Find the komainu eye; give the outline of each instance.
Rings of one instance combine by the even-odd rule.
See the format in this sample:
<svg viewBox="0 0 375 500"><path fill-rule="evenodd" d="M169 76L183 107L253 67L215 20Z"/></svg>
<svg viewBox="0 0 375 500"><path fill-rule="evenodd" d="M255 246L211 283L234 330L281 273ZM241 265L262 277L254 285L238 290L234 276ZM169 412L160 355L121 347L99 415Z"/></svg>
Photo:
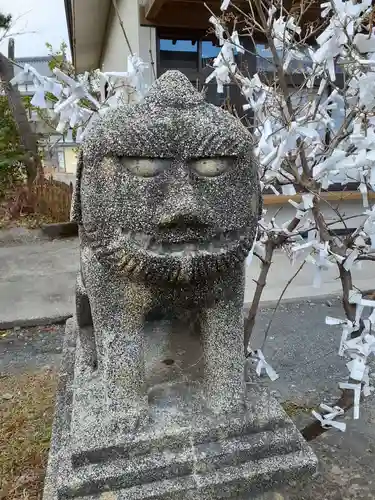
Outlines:
<svg viewBox="0 0 375 500"><path fill-rule="evenodd" d="M158 175L164 171L170 164L170 160L166 159L152 158L141 158L125 157L121 157L120 162L134 175L140 177L153 177Z"/></svg>
<svg viewBox="0 0 375 500"><path fill-rule="evenodd" d="M214 158L204 158L191 161L191 167L199 176L206 177L215 177L220 175L226 172L229 168L233 166L235 159L230 157L218 157Z"/></svg>

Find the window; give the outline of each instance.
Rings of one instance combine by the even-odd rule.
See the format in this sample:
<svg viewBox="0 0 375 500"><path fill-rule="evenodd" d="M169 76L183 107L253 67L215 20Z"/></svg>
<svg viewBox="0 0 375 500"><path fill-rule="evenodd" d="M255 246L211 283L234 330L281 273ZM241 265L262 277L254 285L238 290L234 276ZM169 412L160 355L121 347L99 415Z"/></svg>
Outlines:
<svg viewBox="0 0 375 500"><path fill-rule="evenodd" d="M173 33L166 28L160 28L158 31L158 67L159 75L170 69L177 69L184 73L189 79L194 86L200 90L205 86L205 81L208 75L213 71L212 66L214 58L219 54L221 47L217 45L217 41L215 37L209 37L205 31L198 31L194 32L179 30L175 34L179 36L175 38ZM227 85L223 94L218 94L216 82L214 78L207 86L206 91L206 100L218 106L226 107L228 110L228 105L236 108L237 113L241 116L244 114L243 109L244 100L240 93L236 84ZM243 57L238 57L238 64L242 63Z"/></svg>
<svg viewBox="0 0 375 500"><path fill-rule="evenodd" d="M256 61L256 65L257 71L266 72L275 72L275 67L273 63L273 58L272 53L270 49L265 43L260 43L255 45ZM306 52L306 56L300 60L292 58L289 64L287 73L291 75L297 73L301 73L305 71L307 67L312 67L312 61L309 55ZM277 50L278 55L283 62L285 62L288 53L283 53L282 49ZM340 64L336 64L336 73L342 76L343 72L343 68Z"/></svg>
<svg viewBox="0 0 375 500"><path fill-rule="evenodd" d="M201 43L201 65L203 69L207 66L212 66L214 58L216 58L220 51L220 47L216 45L212 42L211 41L203 40Z"/></svg>
<svg viewBox="0 0 375 500"><path fill-rule="evenodd" d="M198 42L193 40L184 40L160 39L160 64L161 72L171 69L189 70L198 71Z"/></svg>
<svg viewBox="0 0 375 500"><path fill-rule="evenodd" d="M179 39L159 37L159 60L162 73L169 69L178 69L181 71L188 70L198 72L204 68L212 65L214 58L220 53L220 47L216 45L214 41L208 40L201 37L194 38L194 37L189 38L186 34L187 39Z"/></svg>
<svg viewBox="0 0 375 500"><path fill-rule="evenodd" d="M266 72L275 72L275 67L273 63L273 58L271 50L264 44L256 44L255 48L256 56L256 65L257 71ZM313 63L307 54L304 59L300 60L292 59L288 67L288 74L296 73L300 73ZM286 58L286 54L284 54L282 49L279 49L277 52L280 59L284 61Z"/></svg>

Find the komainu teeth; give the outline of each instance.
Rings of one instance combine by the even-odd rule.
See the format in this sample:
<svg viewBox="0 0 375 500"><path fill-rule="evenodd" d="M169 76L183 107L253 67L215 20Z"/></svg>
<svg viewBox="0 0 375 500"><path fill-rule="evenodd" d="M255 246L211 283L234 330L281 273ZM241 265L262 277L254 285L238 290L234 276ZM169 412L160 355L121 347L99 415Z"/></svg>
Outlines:
<svg viewBox="0 0 375 500"><path fill-rule="evenodd" d="M150 247L151 241L151 236L146 236L145 240L144 241L144 248L147 249Z"/></svg>
<svg viewBox="0 0 375 500"><path fill-rule="evenodd" d="M183 257L183 255L195 256L198 253L208 253L221 255L226 253L240 242L245 252L250 250L251 245L243 230L223 231L216 233L215 237L210 241L198 241L195 243L159 243L154 241L152 237L145 233L127 231L121 227L121 239L126 239L134 242L143 250L148 250L155 254L162 255L172 255L175 257ZM119 267L126 266L128 262L125 258L119 265ZM110 254L113 250L111 249L106 251ZM133 266L130 263L130 268Z"/></svg>
<svg viewBox="0 0 375 500"><path fill-rule="evenodd" d="M172 283L173 282L177 281L179 276L180 270L181 269L177 269L177 270L172 271L170 275L169 274L169 279Z"/></svg>
<svg viewBox="0 0 375 500"><path fill-rule="evenodd" d="M177 279L178 279L179 282L186 281L191 281L192 277L192 269L189 267L182 267Z"/></svg>
<svg viewBox="0 0 375 500"><path fill-rule="evenodd" d="M133 271L133 275L136 275L137 277L144 276L145 274L145 268L143 263L140 263Z"/></svg>
<svg viewBox="0 0 375 500"><path fill-rule="evenodd" d="M131 258L129 255L126 255L122 257L118 263L118 267L122 269L126 266Z"/></svg>
<svg viewBox="0 0 375 500"><path fill-rule="evenodd" d="M137 266L137 262L136 259L133 258L126 264L125 269L128 272L132 272L135 268Z"/></svg>

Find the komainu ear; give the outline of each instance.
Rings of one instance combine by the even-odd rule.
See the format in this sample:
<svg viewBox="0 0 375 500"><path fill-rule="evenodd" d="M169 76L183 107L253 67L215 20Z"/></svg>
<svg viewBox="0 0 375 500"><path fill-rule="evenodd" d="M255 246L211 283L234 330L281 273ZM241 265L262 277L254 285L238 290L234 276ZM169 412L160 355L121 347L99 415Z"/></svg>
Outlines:
<svg viewBox="0 0 375 500"><path fill-rule="evenodd" d="M78 154L76 173L76 182L73 195L71 207L70 220L78 224L82 224L81 199L81 184L83 169L83 152L81 148Z"/></svg>

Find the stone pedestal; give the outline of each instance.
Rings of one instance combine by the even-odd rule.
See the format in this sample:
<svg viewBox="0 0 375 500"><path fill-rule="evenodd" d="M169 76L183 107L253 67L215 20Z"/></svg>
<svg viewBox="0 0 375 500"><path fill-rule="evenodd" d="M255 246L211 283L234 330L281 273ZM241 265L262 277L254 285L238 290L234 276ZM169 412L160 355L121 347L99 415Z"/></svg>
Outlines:
<svg viewBox="0 0 375 500"><path fill-rule="evenodd" d="M103 402L103 388L100 378L84 372L80 363L80 350L75 320L68 320L67 326L48 470L45 483L44 500L70 499L93 500L121 500L160 499L177 500L250 499L269 491L276 491L279 485L315 471L317 462L316 458L295 427L276 401L251 384L247 384L246 407L242 413L217 417L206 406L200 391L200 354L198 338L192 332L182 335L166 335L167 325L157 328L152 325L146 336L149 346L147 350L147 378L149 401L149 417L137 431L131 434L123 432L120 425L113 421Z"/></svg>

